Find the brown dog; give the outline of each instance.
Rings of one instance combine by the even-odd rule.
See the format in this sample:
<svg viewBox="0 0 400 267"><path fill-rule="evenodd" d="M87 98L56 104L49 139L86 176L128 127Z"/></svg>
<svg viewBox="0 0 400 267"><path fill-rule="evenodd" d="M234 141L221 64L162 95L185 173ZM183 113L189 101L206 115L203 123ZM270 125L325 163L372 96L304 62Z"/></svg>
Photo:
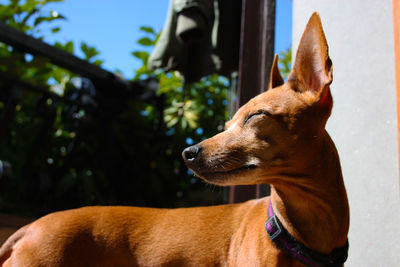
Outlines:
<svg viewBox="0 0 400 267"><path fill-rule="evenodd" d="M318 14L314 13L311 18L301 39L293 69L287 82L283 84L275 58L268 91L254 98L241 108L227 124L224 132L184 150L183 155L186 164L198 176L212 184L223 185L255 184L266 183L271 184L271 197L249 201L241 204L171 210L129 207L89 207L54 213L43 217L17 231L0 249L0 265L5 266L239 266L305 266L342 266L347 256L347 236L349 225L349 209L338 155L334 145L324 128L331 111L332 101L329 86L332 81L332 65L328 55L328 49Z"/></svg>

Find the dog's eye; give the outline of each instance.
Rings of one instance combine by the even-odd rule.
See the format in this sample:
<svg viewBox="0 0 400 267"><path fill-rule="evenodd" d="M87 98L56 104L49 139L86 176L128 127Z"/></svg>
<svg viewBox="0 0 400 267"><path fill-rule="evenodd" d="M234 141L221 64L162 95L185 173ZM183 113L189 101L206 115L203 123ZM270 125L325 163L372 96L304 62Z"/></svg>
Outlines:
<svg viewBox="0 0 400 267"><path fill-rule="evenodd" d="M244 121L244 125L248 123L251 120L256 117L260 115L263 115L268 114L264 111L260 111L253 113L247 116Z"/></svg>

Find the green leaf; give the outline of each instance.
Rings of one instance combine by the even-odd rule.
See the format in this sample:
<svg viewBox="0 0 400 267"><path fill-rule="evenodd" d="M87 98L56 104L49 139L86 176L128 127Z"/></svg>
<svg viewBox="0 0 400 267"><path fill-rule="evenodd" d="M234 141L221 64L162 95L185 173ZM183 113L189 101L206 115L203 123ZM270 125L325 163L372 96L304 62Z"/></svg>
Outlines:
<svg viewBox="0 0 400 267"><path fill-rule="evenodd" d="M56 33L60 31L61 30L60 27L56 27L51 29L52 33Z"/></svg>
<svg viewBox="0 0 400 267"><path fill-rule="evenodd" d="M283 78L286 79L291 69L292 53L291 47L289 47L289 48L283 51L279 52L279 62L278 66L280 71Z"/></svg>
<svg viewBox="0 0 400 267"><path fill-rule="evenodd" d="M144 51L134 51L136 52L132 52L132 55L137 58L141 60L144 65L147 65L147 62L149 57L149 53Z"/></svg>
<svg viewBox="0 0 400 267"><path fill-rule="evenodd" d="M69 53L73 54L74 52L74 45L72 41L70 41L64 44L62 44L58 42L55 43L54 46L59 48Z"/></svg>
<svg viewBox="0 0 400 267"><path fill-rule="evenodd" d="M33 12L40 3L40 1L32 0L26 0L26 2L21 6L20 7L22 12L31 13Z"/></svg>
<svg viewBox="0 0 400 267"><path fill-rule="evenodd" d="M145 46L153 46L154 44L154 40L153 42L150 38L146 37L142 37L144 38L139 39L137 42L142 45Z"/></svg>
<svg viewBox="0 0 400 267"><path fill-rule="evenodd" d="M19 5L19 2L21 1L17 0L10 0L10 6L14 7Z"/></svg>
<svg viewBox="0 0 400 267"><path fill-rule="evenodd" d="M141 25L140 30L145 32L148 33L152 34L156 34L153 28L149 26L142 26Z"/></svg>
<svg viewBox="0 0 400 267"><path fill-rule="evenodd" d="M81 50L84 54L85 56L85 60L89 60L98 55L99 55L99 53L96 49L96 48L90 46L83 42L81 42L81 47L80 45Z"/></svg>
<svg viewBox="0 0 400 267"><path fill-rule="evenodd" d="M170 114L177 113L179 108L180 107L174 106L172 106L167 108L164 110L165 115L166 114Z"/></svg>
<svg viewBox="0 0 400 267"><path fill-rule="evenodd" d="M33 25L36 26L43 22L50 22L56 20L62 19L65 20L66 18L62 15L55 11L50 11L50 16L42 17L44 16L38 17L36 18Z"/></svg>
<svg viewBox="0 0 400 267"><path fill-rule="evenodd" d="M67 42L64 46L65 50L66 51L72 54L74 53L74 45L72 41Z"/></svg>
<svg viewBox="0 0 400 267"><path fill-rule="evenodd" d="M166 119L167 125L168 127L172 127L178 123L179 121L179 117L171 117L171 118L170 120ZM166 118L168 117L166 116L165 116Z"/></svg>
<svg viewBox="0 0 400 267"><path fill-rule="evenodd" d="M105 61L101 60L98 59L94 61L91 63L97 66L101 66L104 62Z"/></svg>
<svg viewBox="0 0 400 267"><path fill-rule="evenodd" d="M1 5L0 6L0 20L4 22L5 21L13 17L14 13L14 9L9 6Z"/></svg>
<svg viewBox="0 0 400 267"><path fill-rule="evenodd" d="M144 65L142 66L134 72L136 72L134 79L136 80L139 79L143 79L142 76L145 75L149 75L151 73L148 69L146 65Z"/></svg>
<svg viewBox="0 0 400 267"><path fill-rule="evenodd" d="M182 119L181 122L181 127L182 129L186 129L188 125L188 123L186 119Z"/></svg>

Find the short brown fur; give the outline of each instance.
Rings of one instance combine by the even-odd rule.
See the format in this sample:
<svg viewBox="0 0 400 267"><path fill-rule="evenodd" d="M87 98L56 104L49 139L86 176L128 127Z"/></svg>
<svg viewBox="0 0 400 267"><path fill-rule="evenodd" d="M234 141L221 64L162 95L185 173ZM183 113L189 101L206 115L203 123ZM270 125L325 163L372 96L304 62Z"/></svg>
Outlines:
<svg viewBox="0 0 400 267"><path fill-rule="evenodd" d="M17 231L0 249L0 265L5 266L230 266L304 266L291 256L277 248L268 238L264 228L267 217L267 206L270 199L277 216L290 234L310 248L323 253L329 253L335 248L343 246L346 242L349 225L349 209L337 151L325 128L325 124L331 112L332 102L329 86L332 81L332 64L328 55L328 49L318 14L314 13L308 23L300 43L293 69L286 83L282 80L275 59L271 74L270 89L254 98L244 105L226 125L225 131L183 152L186 164L201 178L213 184L224 185L257 184L264 183L271 184L271 196L238 204L194 208L172 209L159 209L128 207L88 207L49 214Z"/></svg>

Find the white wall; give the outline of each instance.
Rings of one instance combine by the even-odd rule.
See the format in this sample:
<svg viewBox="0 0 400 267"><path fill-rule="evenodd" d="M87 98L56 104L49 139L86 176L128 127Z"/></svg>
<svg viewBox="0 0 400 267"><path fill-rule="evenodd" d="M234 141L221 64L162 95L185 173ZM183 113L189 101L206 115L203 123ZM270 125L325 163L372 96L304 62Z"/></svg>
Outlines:
<svg viewBox="0 0 400 267"><path fill-rule="evenodd" d="M293 0L293 53L297 48L298 42L307 22L313 11L319 11L327 39L331 58L333 62L334 77L331 89L335 101L332 116L328 124L328 130L336 144L340 154L345 182L350 202L351 221L349 237L350 247L349 258L345 266L400 266L400 200L398 162L396 99L394 60L392 0Z"/></svg>

